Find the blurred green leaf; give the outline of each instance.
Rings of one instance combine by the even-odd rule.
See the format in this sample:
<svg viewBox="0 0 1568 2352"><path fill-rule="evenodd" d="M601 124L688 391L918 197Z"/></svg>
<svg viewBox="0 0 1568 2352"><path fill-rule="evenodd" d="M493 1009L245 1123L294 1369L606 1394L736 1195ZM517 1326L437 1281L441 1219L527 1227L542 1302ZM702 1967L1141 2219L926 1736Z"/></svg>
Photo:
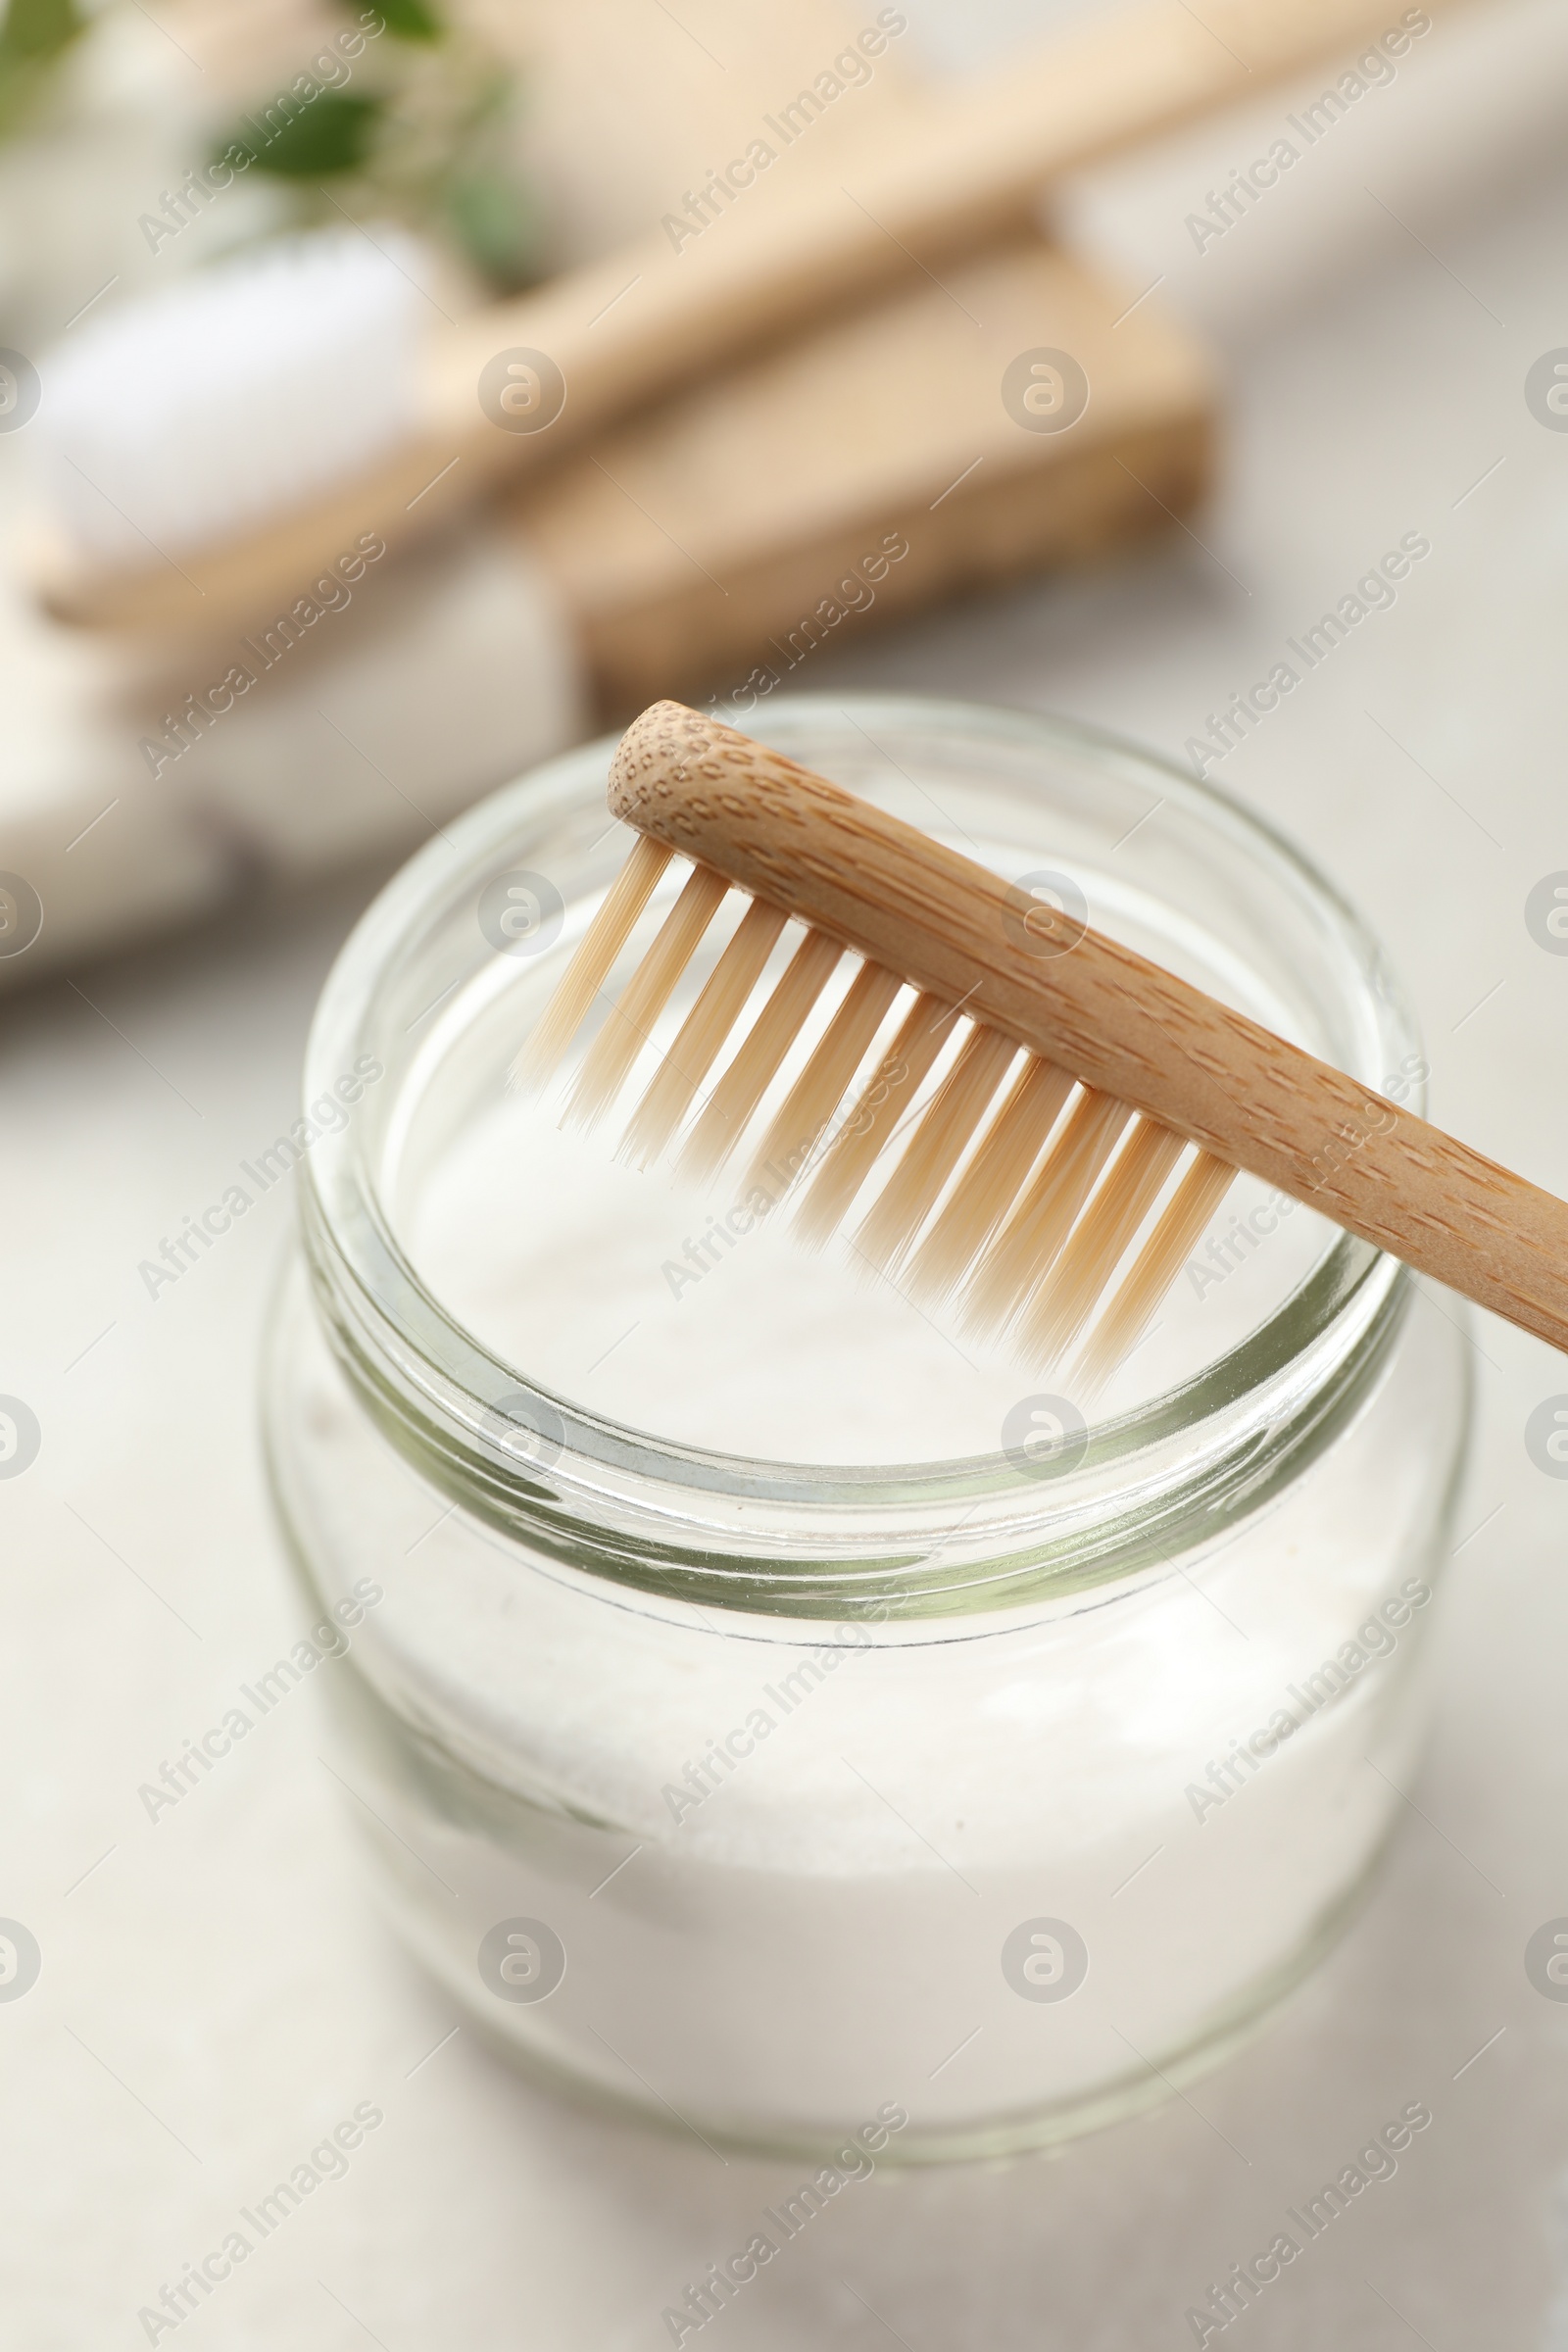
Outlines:
<svg viewBox="0 0 1568 2352"><path fill-rule="evenodd" d="M398 37L409 40L435 41L444 37L447 27L441 17L423 0L373 0L374 13L380 16L386 28Z"/></svg>
<svg viewBox="0 0 1568 2352"><path fill-rule="evenodd" d="M215 153L220 156L238 149L261 171L277 176L318 178L359 169L365 162L386 104L380 96L325 90L305 101L290 94L253 112L239 130L220 143Z"/></svg>
<svg viewBox="0 0 1568 2352"><path fill-rule="evenodd" d="M0 23L0 137L24 128L50 94L61 58L85 29L85 19L78 13L74 0L13 0Z"/></svg>
<svg viewBox="0 0 1568 2352"><path fill-rule="evenodd" d="M0 27L0 68L14 60L42 60L56 57L75 39L85 27L85 19L79 14L74 0L11 0Z"/></svg>
<svg viewBox="0 0 1568 2352"><path fill-rule="evenodd" d="M446 210L457 238L469 259L499 290L511 291L531 283L539 274L538 261L540 222L538 208L525 191L497 172L475 172L452 179L445 193Z"/></svg>

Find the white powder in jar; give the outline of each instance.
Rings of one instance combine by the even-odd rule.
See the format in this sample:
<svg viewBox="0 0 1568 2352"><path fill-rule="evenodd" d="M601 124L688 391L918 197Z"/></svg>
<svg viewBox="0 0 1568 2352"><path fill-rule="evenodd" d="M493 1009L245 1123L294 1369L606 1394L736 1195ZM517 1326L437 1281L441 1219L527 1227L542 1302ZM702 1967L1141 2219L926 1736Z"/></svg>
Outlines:
<svg viewBox="0 0 1568 2352"><path fill-rule="evenodd" d="M1453 1443L1456 1388L1442 1343L1401 1350L1356 1422L1278 1501L1217 1546L1109 1589L993 1613L913 1623L795 1623L658 1599L544 1560L530 1566L499 1536L454 1512L431 1530L431 1494L410 1475L377 1498L334 1457L359 1418L319 1368L317 1417L335 1463L318 1506L387 1588L358 1638L357 1662L421 1735L383 1718L365 1791L416 1855L386 1845L404 1924L431 1963L537 2054L635 2101L639 2079L712 2130L808 2143L896 2096L913 2119L905 2145L992 2117L1059 2107L1171 2062L1296 1962L1369 1862L1396 1805L1423 1719L1422 1610L1323 1706L1291 1696L1424 1567L1440 1503L1427 1449L1389 1444L1411 1417L1437 1446ZM490 2001L473 1958L486 1930L514 1917L544 1920L569 1955L564 1982L537 2006ZM1007 1936L1040 1919L1068 1922L1088 1949L1088 1977L1060 2002L1025 1997L1003 1971ZM1300 1723L1219 1802L1209 1768L1285 1708Z"/></svg>
<svg viewBox="0 0 1568 2352"><path fill-rule="evenodd" d="M296 1333L286 1479L314 1556L384 1588L334 1689L359 1742L355 1782L390 1834L373 1831L405 1932L486 2022L570 2076L737 2138L824 2145L892 2097L910 2113L897 2155L1145 2087L1250 2014L1300 1965L1361 1879L1393 1816L1423 1721L1428 1575L1464 1411L1450 1326L1399 1339L1350 1420L1302 1451L1279 1496L1104 1587L982 1605L957 1533L946 1614L810 1620L665 1597L529 1550L433 1493L348 1397L318 1333ZM381 1179L388 1220L431 1297L519 1377L648 1441L762 1465L927 1465L998 1453L1008 1413L1053 1380L862 1271L849 1238L803 1254L781 1214L704 1246L745 1189L735 1171L698 1200L614 1160L615 1122L584 1138L499 1092L498 1075L526 1026L494 972L479 1015L454 996L431 1022ZM1126 1414L1210 1367L1281 1310L1333 1243L1321 1220L1243 1179L1100 1411ZM512 1920L540 1922L565 1952L564 1975L538 2000L504 1998L478 1961L486 1936ZM714 1546L676 1482L636 1534L644 1549ZM1361 1659L1315 1702L1313 1678L1351 1647ZM767 1542L737 1503L735 1551ZM708 967L699 961L666 1020L677 1020ZM1121 1497L1130 1539L1149 1498ZM1247 1000L1283 1030L1283 1007Z"/></svg>

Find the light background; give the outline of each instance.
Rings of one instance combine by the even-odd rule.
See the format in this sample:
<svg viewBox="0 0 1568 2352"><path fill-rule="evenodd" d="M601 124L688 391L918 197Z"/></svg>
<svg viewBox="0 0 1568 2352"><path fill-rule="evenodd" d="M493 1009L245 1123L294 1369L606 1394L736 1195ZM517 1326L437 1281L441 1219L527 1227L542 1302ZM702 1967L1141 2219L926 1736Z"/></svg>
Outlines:
<svg viewBox="0 0 1568 2352"><path fill-rule="evenodd" d="M653 2347L661 2308L801 2176L582 2118L514 2081L397 1956L359 1888L348 1799L323 1767L311 1695L298 1695L155 1829L135 1788L282 1646L292 1619L257 1462L255 1371L261 1328L290 1230L283 1186L155 1305L135 1265L288 1120L314 995L372 882L363 876L64 978L7 1003L0 1050L1 1387L30 1400L45 1430L35 1468L0 1490L0 1743L8 1801L0 1911L27 1922L44 1949L38 1985L0 2014L6 2334L28 2352L143 2342L135 2312L361 2099L384 2108L385 2126L180 2331L213 2352ZM1568 1191L1562 1083L1568 966L1527 934L1526 893L1568 861L1561 680L1568 581L1568 435L1544 430L1522 398L1528 365L1568 338L1558 31L1544 9L1510 8L1433 33L1426 54L1339 129L1318 189L1292 186L1200 258L1181 224L1221 165L1262 150L1240 122L1082 187L1062 217L1221 340L1229 387L1229 456L1214 505L1143 557L819 654L810 687L901 686L1086 715L1171 751L1408 529L1429 534L1432 557L1217 772L1304 845L1371 919L1406 980L1427 1035L1436 1117L1543 1185ZM1338 1953L1249 2051L1151 2116L1044 2161L876 2180L846 2191L714 2326L736 2352L803 2344L1098 2352L1191 2342L1182 2312L1410 2099L1432 2106L1434 2126L1238 2326L1254 2348L1568 2348L1568 2015L1525 1981L1526 1937L1568 1906L1566 1484L1542 1476L1523 1449L1525 1416L1568 1377L1545 1348L1477 1319L1480 1436L1443 1634L1448 1667L1440 1728L1382 1887Z"/></svg>

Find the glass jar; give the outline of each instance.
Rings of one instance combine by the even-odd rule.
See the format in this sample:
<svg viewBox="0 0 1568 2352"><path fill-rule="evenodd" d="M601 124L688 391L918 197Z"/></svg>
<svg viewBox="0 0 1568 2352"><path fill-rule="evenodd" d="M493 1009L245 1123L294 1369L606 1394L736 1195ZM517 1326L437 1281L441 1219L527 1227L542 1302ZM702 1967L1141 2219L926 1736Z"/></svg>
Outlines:
<svg viewBox="0 0 1568 2352"><path fill-rule="evenodd" d="M1162 2094L1229 2047L1324 1950L1368 1881L1412 1773L1430 1696L1429 1630L1465 1442L1469 1399L1462 1336L1398 1264L1243 1178L1136 1360L1073 1445L1017 1441L1054 1406L1026 1367L979 1361L960 1338L774 1236L657 1257L622 1229L697 1215L664 1188L616 1169L597 1137L556 1168L553 1125L524 1132L504 1072L628 846L606 818L607 743L550 763L450 825L371 906L328 980L310 1043L301 1147L304 1250L275 1317L266 1390L272 1484L380 1887L400 1933L450 1990L541 2076L708 2141L828 2158L861 2143L901 2162L998 2153L1086 2130ZM766 739L1017 878L1065 875L1097 922L1380 1088L1420 1103L1418 1042L1374 944L1324 881L1260 821L1192 775L1085 727L899 697L770 709Z"/></svg>

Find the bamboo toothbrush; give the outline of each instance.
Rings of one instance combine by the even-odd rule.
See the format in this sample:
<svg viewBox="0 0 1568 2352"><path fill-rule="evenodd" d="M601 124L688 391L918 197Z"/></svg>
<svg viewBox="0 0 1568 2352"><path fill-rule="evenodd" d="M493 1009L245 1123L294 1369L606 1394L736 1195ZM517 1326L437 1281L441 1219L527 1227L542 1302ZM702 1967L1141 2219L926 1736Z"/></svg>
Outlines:
<svg viewBox="0 0 1568 2352"><path fill-rule="evenodd" d="M72 622L145 628L244 623L308 581L368 528L394 550L429 533L508 472L531 468L749 347L1018 228L1049 179L1234 99L1383 27L1383 0L1210 0L1201 18L1181 0L1144 0L1078 29L879 139L851 172L852 185L784 150L745 180L712 181L705 226L672 236L667 228L505 306L474 313L425 336L417 300L369 244L303 245L236 270L205 318L182 288L162 317L133 330L108 312L46 367L40 435L52 434L59 511L35 531L29 570L47 611ZM860 37L868 55L905 24L895 8ZM800 102L807 124L826 101L808 90Z"/></svg>
<svg viewBox="0 0 1568 2352"><path fill-rule="evenodd" d="M570 458L479 527L407 558L318 577L309 604L199 643L153 644L50 624L18 596L0 561L0 693L7 710L8 766L0 779L0 869L24 876L45 908L42 933L25 956L0 957L0 990L52 962L198 909L269 873L295 875L401 844L596 727L620 724L660 693L738 703L736 718L823 647L961 591L1121 546L1188 511L1208 480L1213 437L1213 365L1200 344L1147 300L1122 320L1130 291L1102 281L1034 234L949 269L944 286L903 292L745 364ZM1021 431L996 395L1006 362L1044 336L1075 353L1094 387L1089 408L1069 433ZM947 322L954 296L985 322Z"/></svg>
<svg viewBox="0 0 1568 2352"><path fill-rule="evenodd" d="M678 981L732 887L752 902L632 1110L620 1151L645 1166L677 1138L676 1173L708 1178L744 1147L752 1181L796 1171L796 1235L818 1246L850 1217L881 1162L886 1177L852 1238L858 1250L924 1301L956 1300L961 1320L1043 1367L1076 1355L1071 1376L1092 1392L1134 1347L1239 1169L1249 1170L1397 1257L1559 1348L1568 1348L1568 1206L1200 991L856 796L727 727L668 701L647 710L622 738L610 770L609 808L640 836L513 1068L516 1085L537 1092L561 1065L672 857L691 861L681 892L575 1073L564 1116L589 1125L616 1105ZM846 995L771 1119L758 1121L763 1099L846 950L862 959ZM806 927L785 970L754 1012L751 999L789 919ZM962 1039L934 1092L916 1100L962 1019ZM914 991L889 1043L866 1064L904 991ZM710 1092L703 1092L737 1028L740 1042Z"/></svg>

